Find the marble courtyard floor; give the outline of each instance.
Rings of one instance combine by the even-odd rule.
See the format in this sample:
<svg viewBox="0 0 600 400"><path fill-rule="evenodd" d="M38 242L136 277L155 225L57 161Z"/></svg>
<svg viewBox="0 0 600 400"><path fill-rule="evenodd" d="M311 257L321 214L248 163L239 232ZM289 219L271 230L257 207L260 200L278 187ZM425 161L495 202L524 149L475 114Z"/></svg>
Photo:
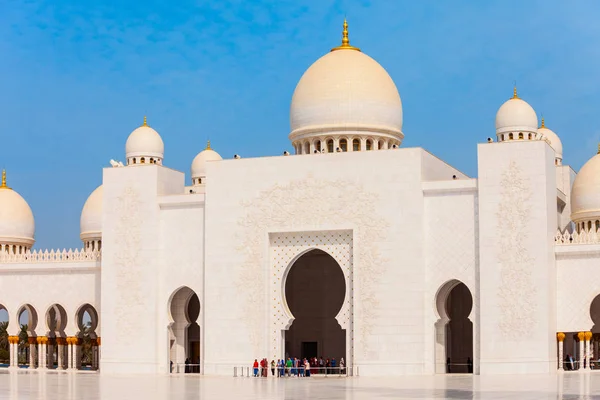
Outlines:
<svg viewBox="0 0 600 400"><path fill-rule="evenodd" d="M350 399L354 400L371 399L537 399L600 399L600 371L585 374L567 373L560 375L506 376L485 377L464 375L442 375L422 377L384 378L297 378L275 379L204 377L191 375L169 376L109 376L93 374L74 374L0 373L0 399L46 399L50 400L91 399L117 400L122 399L230 399L234 400L257 399Z"/></svg>

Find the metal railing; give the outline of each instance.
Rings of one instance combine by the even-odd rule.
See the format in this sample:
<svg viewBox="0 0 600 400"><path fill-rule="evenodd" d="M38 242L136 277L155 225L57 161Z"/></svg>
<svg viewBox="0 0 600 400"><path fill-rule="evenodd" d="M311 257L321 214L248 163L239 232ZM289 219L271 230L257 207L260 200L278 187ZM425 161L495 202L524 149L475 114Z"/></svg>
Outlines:
<svg viewBox="0 0 600 400"><path fill-rule="evenodd" d="M282 368L275 367L274 369L261 367L255 368L247 366L239 366L233 367L233 377L271 377L275 378L294 377L333 377L358 376L358 367L350 368L344 366L342 367L310 367L308 370L303 367L288 367Z"/></svg>

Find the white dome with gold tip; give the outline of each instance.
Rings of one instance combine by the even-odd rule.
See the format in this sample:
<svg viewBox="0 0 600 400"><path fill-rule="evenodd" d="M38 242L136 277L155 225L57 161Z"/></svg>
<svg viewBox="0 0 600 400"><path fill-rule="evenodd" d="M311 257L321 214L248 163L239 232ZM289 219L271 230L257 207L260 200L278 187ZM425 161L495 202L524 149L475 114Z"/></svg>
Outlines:
<svg viewBox="0 0 600 400"><path fill-rule="evenodd" d="M148 126L146 117L144 117L143 125L134 130L129 136L126 143L126 153L127 165L152 164L161 164L164 157L164 144L160 135L155 130Z"/></svg>
<svg viewBox="0 0 600 400"><path fill-rule="evenodd" d="M6 172L2 171L2 181L0 187L0 244L22 246L26 249L30 249L34 243L35 225L34 217L31 209L28 204L21 195L7 186L6 181Z"/></svg>
<svg viewBox="0 0 600 400"><path fill-rule="evenodd" d="M516 88L515 86L512 98L505 102L499 109L496 115L495 123L497 136L499 141L523 139L529 139L529 133L532 133L531 141L537 133L538 122L535 110L525 101L518 97ZM520 133L524 137L519 137ZM508 135L512 134L512 138Z"/></svg>
<svg viewBox="0 0 600 400"><path fill-rule="evenodd" d="M102 236L102 224L103 202L103 186L101 185L90 194L83 207L80 219L80 237L85 242L89 240L99 240Z"/></svg>
<svg viewBox="0 0 600 400"><path fill-rule="evenodd" d="M576 176L571 191L571 220L576 223L580 223L586 226L589 222L595 228L595 221L600 221L600 146L597 154L585 163Z"/></svg>
<svg viewBox="0 0 600 400"><path fill-rule="evenodd" d="M560 139L556 133L545 126L544 118L542 118L541 126L538 130L539 138L542 140L546 140L553 149L555 151L556 165L562 165L563 152L563 148L562 143Z"/></svg>
<svg viewBox="0 0 600 400"><path fill-rule="evenodd" d="M208 141L206 149L200 152L194 159L191 166L191 176L193 185L204 184L204 180L206 176L206 166L207 162L216 161L222 160L222 158L218 153L211 149L210 145L210 141Z"/></svg>
<svg viewBox="0 0 600 400"><path fill-rule="evenodd" d="M310 66L303 75L297 85L293 95L290 112L291 132L289 136L293 143L309 138L344 137L348 139L352 136L374 137L390 139L391 143L399 145L403 139L402 126L403 122L402 103L396 86L384 68L373 59L349 44L347 26L345 20L342 45L333 49Z"/></svg>

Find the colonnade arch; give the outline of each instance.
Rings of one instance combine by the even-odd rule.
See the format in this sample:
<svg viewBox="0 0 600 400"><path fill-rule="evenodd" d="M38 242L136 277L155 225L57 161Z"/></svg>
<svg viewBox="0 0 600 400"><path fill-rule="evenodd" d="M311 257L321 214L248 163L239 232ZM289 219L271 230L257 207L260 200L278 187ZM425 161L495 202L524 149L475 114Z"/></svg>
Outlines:
<svg viewBox="0 0 600 400"><path fill-rule="evenodd" d="M0 350L3 349L3 340L8 342L9 363L3 366L0 358L0 366L15 368L20 367L34 369L97 369L99 365L99 352L100 338L96 331L99 322L97 310L90 304L81 305L72 316L73 323L69 324L69 314L64 306L58 303L52 304L39 314L37 310L30 302L17 307L15 313L11 312L9 320L7 308L0 304ZM68 332L73 325L78 325L72 332ZM2 315L6 315L6 321L2 321ZM80 362L83 357L85 362Z"/></svg>
<svg viewBox="0 0 600 400"><path fill-rule="evenodd" d="M0 304L0 366L8 366L10 362L9 345L9 334L10 316L6 307L2 304Z"/></svg>
<svg viewBox="0 0 600 400"><path fill-rule="evenodd" d="M283 334L284 346L284 358L291 358L309 359L318 358L329 359L332 366L335 358L335 366L339 368L341 360L345 358L345 366L350 359L347 344L347 331L340 326L337 320L338 315L344 304L347 293L346 281L343 270L338 263L331 255L324 251L315 248L304 253L293 261L284 275L283 286L285 306L292 318Z"/></svg>
<svg viewBox="0 0 600 400"><path fill-rule="evenodd" d="M453 279L442 285L436 294L435 303L438 319L435 323L435 373L473 373L473 324L469 317L473 307L473 299L469 288L459 280Z"/></svg>
<svg viewBox="0 0 600 400"><path fill-rule="evenodd" d="M198 296L191 288L185 286L176 290L171 296L168 307L169 319L170 321L168 329L169 339L169 347L170 371L174 373L200 373L202 364L200 343L201 335L201 330L200 326L197 322L200 314L200 304Z"/></svg>

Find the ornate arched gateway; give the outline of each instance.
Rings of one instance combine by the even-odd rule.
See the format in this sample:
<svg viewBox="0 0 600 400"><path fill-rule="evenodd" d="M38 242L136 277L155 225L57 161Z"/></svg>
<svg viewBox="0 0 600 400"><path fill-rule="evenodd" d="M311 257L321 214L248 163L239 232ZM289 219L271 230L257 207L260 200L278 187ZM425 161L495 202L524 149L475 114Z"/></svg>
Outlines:
<svg viewBox="0 0 600 400"><path fill-rule="evenodd" d="M287 277L294 265L305 255L324 252L336 262L341 270L345 286L343 301L335 318L341 328L345 333L345 352L344 356L347 368L351 372L354 348L354 330L352 317L353 303L353 248L352 231L348 230L334 231L301 232L289 233L271 233L269 237L270 281L269 302L270 318L269 347L271 351L270 357L277 359L285 357L285 346L286 332L292 325L295 318L289 307L285 294Z"/></svg>

